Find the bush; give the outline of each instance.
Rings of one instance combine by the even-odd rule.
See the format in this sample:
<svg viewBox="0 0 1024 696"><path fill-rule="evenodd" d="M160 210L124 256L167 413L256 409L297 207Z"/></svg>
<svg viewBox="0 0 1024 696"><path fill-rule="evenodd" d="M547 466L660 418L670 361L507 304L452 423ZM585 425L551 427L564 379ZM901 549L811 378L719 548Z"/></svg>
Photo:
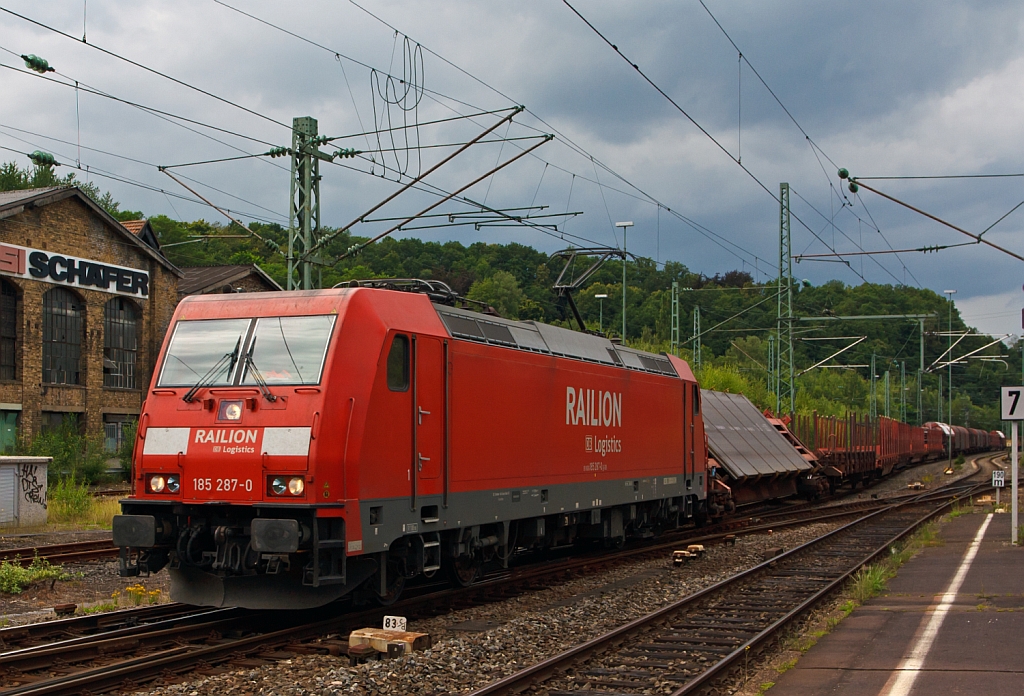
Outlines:
<svg viewBox="0 0 1024 696"><path fill-rule="evenodd" d="M117 453L118 458L121 466L126 475L130 476L131 472L132 457L137 429L137 421L132 421L123 425L122 432L122 441Z"/></svg>
<svg viewBox="0 0 1024 696"><path fill-rule="evenodd" d="M73 576L67 573L59 566L54 566L44 559L36 557L30 566L24 567L17 563L11 563L6 561L0 562L0 593L13 594L18 594L35 581L50 579L55 581L71 579Z"/></svg>
<svg viewBox="0 0 1024 696"><path fill-rule="evenodd" d="M47 500L48 518L50 522L68 522L77 521L88 513L93 504L93 499L86 485L77 483L71 478L58 479L55 485L48 487Z"/></svg>
<svg viewBox="0 0 1024 696"><path fill-rule="evenodd" d="M60 428L44 430L38 433L28 445L19 447L19 454L53 457L53 461L49 468L50 478L62 479L68 476L77 482L93 483L102 478L105 472L107 455L101 438L90 438L81 434L72 422L65 421Z"/></svg>

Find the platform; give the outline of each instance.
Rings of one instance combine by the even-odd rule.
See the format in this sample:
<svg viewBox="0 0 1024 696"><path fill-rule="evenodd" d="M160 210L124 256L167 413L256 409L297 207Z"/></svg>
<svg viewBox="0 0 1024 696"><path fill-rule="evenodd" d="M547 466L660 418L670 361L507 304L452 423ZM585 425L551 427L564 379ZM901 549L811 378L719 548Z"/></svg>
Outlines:
<svg viewBox="0 0 1024 696"><path fill-rule="evenodd" d="M1010 515L978 511L944 522L939 531L943 545L926 548L900 568L898 576L889 582L889 593L866 602L801 657L795 667L781 675L769 693L773 696L819 696L824 693L857 696L915 696L957 694L1004 696L1024 694L1024 662L1020 657L1020 646L1024 641L1024 548L1010 546ZM969 564L968 552L988 518L991 518ZM954 588L958 573L962 581L955 594L944 595Z"/></svg>

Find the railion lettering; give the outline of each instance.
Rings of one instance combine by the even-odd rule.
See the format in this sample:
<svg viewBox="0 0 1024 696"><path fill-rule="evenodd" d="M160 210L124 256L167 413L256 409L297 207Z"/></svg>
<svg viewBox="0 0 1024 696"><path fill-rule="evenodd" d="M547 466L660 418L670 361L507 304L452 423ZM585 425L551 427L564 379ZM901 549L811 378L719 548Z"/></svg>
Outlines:
<svg viewBox="0 0 1024 696"><path fill-rule="evenodd" d="M580 388L568 386L566 393L566 425L617 427L622 427L622 393Z"/></svg>
<svg viewBox="0 0 1024 696"><path fill-rule="evenodd" d="M254 429L197 429L195 432L194 443L230 444L256 443L258 435L258 431Z"/></svg>

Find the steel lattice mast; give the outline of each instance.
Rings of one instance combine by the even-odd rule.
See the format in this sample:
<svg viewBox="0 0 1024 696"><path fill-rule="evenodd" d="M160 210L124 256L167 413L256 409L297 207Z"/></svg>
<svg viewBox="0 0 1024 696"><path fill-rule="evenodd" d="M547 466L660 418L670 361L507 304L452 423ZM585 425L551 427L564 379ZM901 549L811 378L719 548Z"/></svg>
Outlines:
<svg viewBox="0 0 1024 696"><path fill-rule="evenodd" d="M678 357L679 353L680 335L679 296L679 285L678 281L673 281L671 289L671 352Z"/></svg>
<svg viewBox="0 0 1024 696"><path fill-rule="evenodd" d="M780 186L780 243L778 289L778 361L779 369L777 377L779 386L777 393L777 414L781 415L785 406L790 414L795 412L795 400L792 327L793 319L792 297L793 285L791 243L790 189L788 183L782 182Z"/></svg>
<svg viewBox="0 0 1024 696"><path fill-rule="evenodd" d="M287 265L287 289L314 289L312 266L319 261L310 254L320 237L320 186L319 163L321 159L331 161L333 157L319 151L319 146L327 142L329 138L318 136L318 121L312 117L293 118L293 134L291 152L290 206Z"/></svg>

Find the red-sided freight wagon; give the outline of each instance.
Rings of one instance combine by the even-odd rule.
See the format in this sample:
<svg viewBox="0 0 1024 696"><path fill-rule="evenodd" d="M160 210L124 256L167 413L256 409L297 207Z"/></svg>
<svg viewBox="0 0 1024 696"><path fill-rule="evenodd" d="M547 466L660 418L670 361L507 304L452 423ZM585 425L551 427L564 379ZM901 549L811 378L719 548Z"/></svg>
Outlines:
<svg viewBox="0 0 1024 696"><path fill-rule="evenodd" d="M485 563L506 564L515 553L570 544L582 538L612 544L707 514L705 441L697 383L685 362L615 345L603 338L532 322L510 321L434 302L439 296L370 288L185 298L175 313L141 416L134 456L133 489L112 529L125 576L170 568L173 599L201 605L289 608L317 606L354 591L388 602L398 597L405 579L445 570L456 582L471 583Z"/></svg>

